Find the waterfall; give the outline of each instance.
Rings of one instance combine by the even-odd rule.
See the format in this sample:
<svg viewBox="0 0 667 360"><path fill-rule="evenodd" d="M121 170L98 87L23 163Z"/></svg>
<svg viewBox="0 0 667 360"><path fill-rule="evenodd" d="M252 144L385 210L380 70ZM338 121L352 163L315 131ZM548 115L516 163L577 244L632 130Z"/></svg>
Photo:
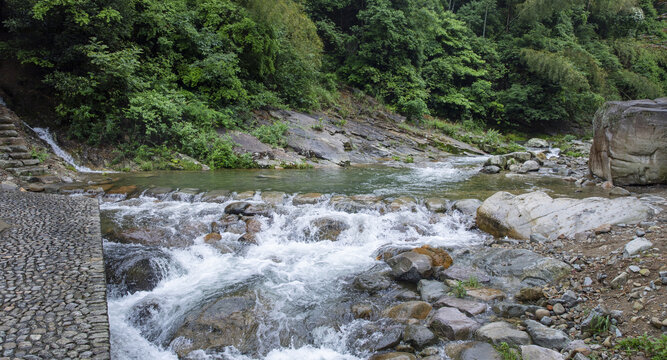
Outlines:
<svg viewBox="0 0 667 360"><path fill-rule="evenodd" d="M93 170L87 167L76 164L72 156L58 146L48 128L35 128L31 128L38 136L39 138L48 143L51 147L54 153L76 169L78 172L89 173L103 173L107 171L99 171Z"/></svg>
<svg viewBox="0 0 667 360"><path fill-rule="evenodd" d="M6 106L6 104L3 98L0 96L0 105L5 106Z"/></svg>

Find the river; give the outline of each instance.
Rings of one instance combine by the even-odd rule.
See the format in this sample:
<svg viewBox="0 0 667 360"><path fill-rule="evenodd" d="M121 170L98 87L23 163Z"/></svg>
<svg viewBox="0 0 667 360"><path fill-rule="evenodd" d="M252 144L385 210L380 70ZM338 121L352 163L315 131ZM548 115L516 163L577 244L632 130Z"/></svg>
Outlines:
<svg viewBox="0 0 667 360"><path fill-rule="evenodd" d="M104 246L109 271L121 274L109 287L109 309L113 359L177 359L179 355L194 359L363 359L372 354L367 342L384 335L376 317L355 319L350 310L355 304L370 304L376 311L394 302L403 290L412 291L409 287L371 293L360 291L353 285L355 276L387 266L378 257L384 249L427 245L452 249L468 248L483 243L489 236L475 229L473 218L456 211L435 213L425 206L427 198L456 199L476 198L482 200L499 190L518 192L545 190L553 196L597 196L595 187L581 190L559 178L546 175L479 175L485 157L454 157L443 161L397 168L389 167L295 170L246 170L207 172L172 172L117 175L115 186L134 185L141 190L158 187L177 189L198 189L179 192L162 191L158 196L141 196L130 198L107 197L101 203L105 235L109 234ZM250 242L243 242L235 224L224 224L225 210L242 193L251 198L243 200L268 211L253 217L258 230ZM148 289L129 289L122 267L137 264L150 269L155 281ZM147 228L146 233L159 233L158 242L145 245L116 240L113 234ZM210 202L202 201L210 190L230 190L229 194ZM315 201L295 201L295 194L313 192L324 194ZM235 320L215 318L231 306L238 310ZM224 333L226 324L245 323L245 328ZM217 230L221 234L217 242L204 237ZM227 346L229 341L236 341L237 346ZM245 220L235 217L236 225Z"/></svg>

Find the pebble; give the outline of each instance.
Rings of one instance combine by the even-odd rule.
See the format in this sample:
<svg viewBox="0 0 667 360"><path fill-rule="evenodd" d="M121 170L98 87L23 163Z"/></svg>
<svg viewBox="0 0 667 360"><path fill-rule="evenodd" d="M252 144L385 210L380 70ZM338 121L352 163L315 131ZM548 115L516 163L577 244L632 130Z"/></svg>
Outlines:
<svg viewBox="0 0 667 360"><path fill-rule="evenodd" d="M639 237L643 237L647 234L646 233L645 231L641 229L637 229L636 232L636 236Z"/></svg>
<svg viewBox="0 0 667 360"><path fill-rule="evenodd" d="M628 267L628 270L634 273L638 273L640 271L640 267L635 265L632 265Z"/></svg>
<svg viewBox="0 0 667 360"><path fill-rule="evenodd" d="M647 276L650 275L650 270L648 269L642 269L638 272L643 276Z"/></svg>
<svg viewBox="0 0 667 360"><path fill-rule="evenodd" d="M565 313L565 309L562 304L558 303L554 305L553 310L555 314L560 315L564 313Z"/></svg>

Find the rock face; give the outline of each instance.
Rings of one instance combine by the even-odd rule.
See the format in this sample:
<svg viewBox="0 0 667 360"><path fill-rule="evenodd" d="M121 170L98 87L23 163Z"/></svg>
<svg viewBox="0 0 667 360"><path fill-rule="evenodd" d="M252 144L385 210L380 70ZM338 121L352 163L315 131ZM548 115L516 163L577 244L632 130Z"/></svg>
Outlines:
<svg viewBox="0 0 667 360"><path fill-rule="evenodd" d="M646 220L652 212L650 208L637 199L631 197L611 199L599 198L574 199L566 198L553 199L544 192L537 191L516 196L506 192L499 192L488 198L477 211L477 224L480 229L493 235L499 237L507 236L519 239L529 240L532 234L538 234L552 241L561 235L571 237L578 233L582 233L596 228L604 224L635 223Z"/></svg>
<svg viewBox="0 0 667 360"><path fill-rule="evenodd" d="M667 183L667 97L654 100L640 100L621 102L607 102L597 112L594 119L594 140L590 155L589 164L590 170L593 174L611 181L616 185L646 184Z"/></svg>

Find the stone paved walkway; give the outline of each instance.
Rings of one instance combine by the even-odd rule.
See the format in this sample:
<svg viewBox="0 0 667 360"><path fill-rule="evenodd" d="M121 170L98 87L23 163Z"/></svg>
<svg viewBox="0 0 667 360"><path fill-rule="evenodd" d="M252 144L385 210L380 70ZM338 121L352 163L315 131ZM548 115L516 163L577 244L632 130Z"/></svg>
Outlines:
<svg viewBox="0 0 667 360"><path fill-rule="evenodd" d="M109 330L106 299L106 292L98 202L93 199L0 190L0 360L11 359L109 359Z"/></svg>

